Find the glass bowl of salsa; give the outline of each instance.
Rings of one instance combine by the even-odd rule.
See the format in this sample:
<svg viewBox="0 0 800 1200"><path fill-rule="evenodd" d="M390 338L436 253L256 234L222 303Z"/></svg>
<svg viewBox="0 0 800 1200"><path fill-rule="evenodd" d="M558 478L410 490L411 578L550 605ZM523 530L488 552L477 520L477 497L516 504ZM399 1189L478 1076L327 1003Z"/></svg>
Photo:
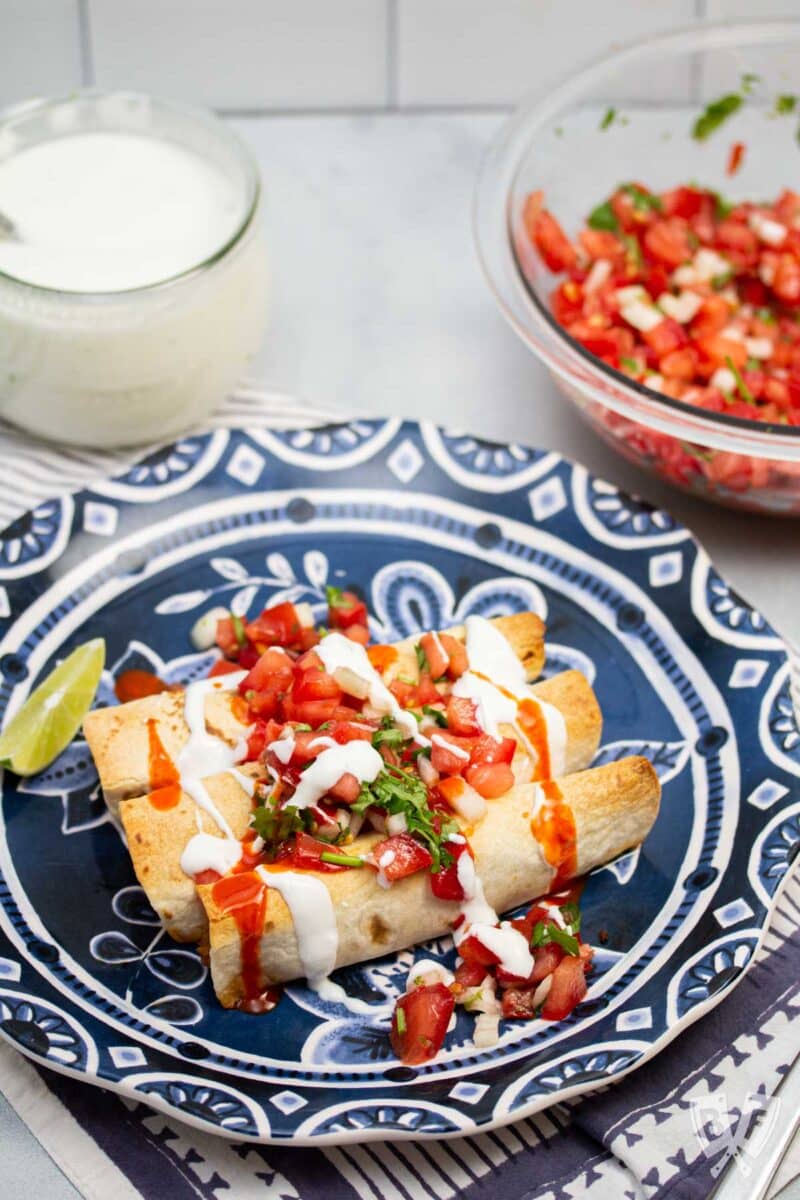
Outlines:
<svg viewBox="0 0 800 1200"><path fill-rule="evenodd" d="M800 99L794 66L800 54L800 22L776 22L699 26L634 43L573 75L563 85L523 103L491 145L478 180L474 206L475 236L484 272L504 315L597 432L627 458L687 491L729 506L771 514L800 515Z"/></svg>

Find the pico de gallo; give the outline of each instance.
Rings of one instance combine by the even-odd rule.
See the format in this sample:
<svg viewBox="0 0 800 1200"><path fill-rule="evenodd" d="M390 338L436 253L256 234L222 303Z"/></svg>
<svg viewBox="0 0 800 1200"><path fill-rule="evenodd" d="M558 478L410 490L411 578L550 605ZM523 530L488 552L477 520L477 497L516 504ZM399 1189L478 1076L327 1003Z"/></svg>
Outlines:
<svg viewBox="0 0 800 1200"><path fill-rule="evenodd" d="M546 207L541 190L528 195L522 218L525 235L548 270L563 277L549 299L555 320L586 350L618 371L660 393L706 411L781 426L800 426L800 193L786 189L772 202L728 202L715 192L691 183L658 193L635 181L622 184L590 212L586 224L573 241ZM711 483L742 491L764 485L770 467L762 460L688 445L639 425L626 424L633 449L649 458L666 475L684 484L700 473ZM621 419L609 414L616 429Z"/></svg>
<svg viewBox="0 0 800 1200"><path fill-rule="evenodd" d="M387 674L392 711L377 714L361 678L346 665L350 651L363 657L379 676L398 661L398 651L389 645L370 645L367 607L355 593L329 588L327 627L317 628L309 605L280 602L250 621L227 612L215 620L214 637L222 655L209 674L248 670L237 689L250 727L247 761L260 763L264 770L255 787L255 806L236 872L251 872L258 864L279 863L294 870L335 871L372 870L383 888L420 871L427 873L432 898L462 903L470 899L464 861L475 875L466 829L486 813L487 803L513 788L516 739L483 732L474 700L453 693L453 684L470 668L464 643L445 633L425 633L415 647L415 675ZM583 997L592 950L580 940L577 901L563 898L539 902L523 917L493 931L513 929L524 949L525 975L515 977L502 969L500 957L469 932L462 913L453 924L459 950L455 974L437 965L412 973L408 992L398 1000L390 1031L391 1045L404 1063L419 1063L436 1056L457 1003L479 1015L475 1034L484 1045L497 1036L499 1019L563 1019ZM376 763L371 772L335 768L320 782L322 762L356 763L353 752ZM350 847L361 831L378 832L379 839L365 856L351 852ZM263 1011L275 1003L259 994L257 969L253 994L245 1000L251 1011ZM216 871L204 871L195 881L213 884L221 878ZM329 752L347 747L340 760Z"/></svg>

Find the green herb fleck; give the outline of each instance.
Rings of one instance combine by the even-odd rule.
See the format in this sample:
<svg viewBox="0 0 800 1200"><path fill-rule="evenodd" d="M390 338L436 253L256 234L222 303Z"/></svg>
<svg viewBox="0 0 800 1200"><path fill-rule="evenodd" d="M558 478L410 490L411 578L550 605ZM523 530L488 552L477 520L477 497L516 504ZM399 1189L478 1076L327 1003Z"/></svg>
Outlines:
<svg viewBox="0 0 800 1200"><path fill-rule="evenodd" d="M305 830L305 820L301 813L295 806L289 805L281 808L274 796L270 796L263 805L258 805L251 814L250 825L265 842L265 850L268 855L272 853L293 834Z"/></svg>
<svg viewBox="0 0 800 1200"><path fill-rule="evenodd" d="M588 223L590 227L596 230L605 230L615 232L618 228L618 222L609 201L605 202L597 206L590 214L588 218Z"/></svg>
<svg viewBox="0 0 800 1200"><path fill-rule="evenodd" d="M762 307L757 309L755 315L761 322L769 324L776 324L777 320L775 315L769 307Z"/></svg>
<svg viewBox="0 0 800 1200"><path fill-rule="evenodd" d="M741 78L741 88L743 93L747 95L752 93L755 84L761 82L761 76L752 72L745 72Z"/></svg>
<svg viewBox="0 0 800 1200"><path fill-rule="evenodd" d="M641 267L643 260L641 248L637 239L634 235L628 234L622 234L621 238L626 248L627 254L637 268Z"/></svg>
<svg viewBox="0 0 800 1200"><path fill-rule="evenodd" d="M746 369L752 371L756 371L761 370L762 366L761 361L754 357L748 357L746 364Z"/></svg>
<svg viewBox="0 0 800 1200"><path fill-rule="evenodd" d="M642 367L641 363L635 359L624 356L620 356L620 364L628 370L637 374L641 373Z"/></svg>
<svg viewBox="0 0 800 1200"><path fill-rule="evenodd" d="M360 868L364 866L363 860L359 857L355 856L324 851L320 855L320 861L334 865L339 865L347 867Z"/></svg>
<svg viewBox="0 0 800 1200"><path fill-rule="evenodd" d="M406 1017L403 1007L398 1005L395 1010L395 1019L397 1031L401 1036L405 1034L407 1029Z"/></svg>
<svg viewBox="0 0 800 1200"><path fill-rule="evenodd" d="M560 906L561 915L564 921L569 926L573 933L579 931L581 920L580 908L576 902L569 902Z"/></svg>
<svg viewBox="0 0 800 1200"><path fill-rule="evenodd" d="M440 728L447 728L447 721L444 712L429 705L424 705L422 710L424 714L431 718Z"/></svg>
<svg viewBox="0 0 800 1200"><path fill-rule="evenodd" d="M662 211L663 205L659 196L648 192L643 189L638 185L633 183L622 184L620 190L630 197L633 203L634 209L641 211Z"/></svg>
<svg viewBox="0 0 800 1200"><path fill-rule="evenodd" d="M774 111L776 115L784 115L793 113L797 106L797 96L790 94L780 94L775 98Z"/></svg>
<svg viewBox="0 0 800 1200"><path fill-rule="evenodd" d="M233 630L238 644L240 648L244 648L247 644L247 638L243 621L241 617L235 614L231 614L231 619Z"/></svg>
<svg viewBox="0 0 800 1200"><path fill-rule="evenodd" d="M617 116L617 111L615 107L608 107L599 125L599 130L606 130L613 124Z"/></svg>
<svg viewBox="0 0 800 1200"><path fill-rule="evenodd" d="M312 725L305 723L299 723L294 726L295 732L312 732ZM327 727L328 726L320 726L318 732Z"/></svg>
<svg viewBox="0 0 800 1200"><path fill-rule="evenodd" d="M735 272L731 269L728 269L713 276L711 280L711 284L714 290L720 290L728 285L734 277Z"/></svg>
<svg viewBox="0 0 800 1200"><path fill-rule="evenodd" d="M749 405L756 406L756 401L743 379L741 374L730 356L726 356L726 365L735 377L737 389L743 401Z"/></svg>
<svg viewBox="0 0 800 1200"><path fill-rule="evenodd" d="M576 938L552 922L537 922L532 932L530 945L534 948L553 942L561 946L569 955L576 956L580 954L580 944Z"/></svg>
<svg viewBox="0 0 800 1200"><path fill-rule="evenodd" d="M718 221L723 220L728 217L735 206L735 204L727 199L719 192L714 191L710 193L713 196L715 208L715 216Z"/></svg>
<svg viewBox="0 0 800 1200"><path fill-rule="evenodd" d="M326 598L329 607L333 609L348 609L353 607L353 601L345 596L342 589L332 585L326 586Z"/></svg>
<svg viewBox="0 0 800 1200"><path fill-rule="evenodd" d="M381 723L381 727L373 733L371 741L372 745L376 749L383 745L393 749L399 749L407 739L407 735L397 727L392 724L391 718L384 717Z"/></svg>
<svg viewBox="0 0 800 1200"><path fill-rule="evenodd" d="M695 122L692 129L692 136L697 140L705 140L713 133L731 116L739 110L743 103L743 96L738 93L729 93L708 105Z"/></svg>
<svg viewBox="0 0 800 1200"><path fill-rule="evenodd" d="M351 807L354 812L363 812L372 805L391 815L402 813L406 818L406 829L429 849L433 860L431 869L434 873L451 864L452 857L444 846L450 835L458 830L455 821L440 818L441 814L433 812L429 807L427 789L420 779L399 767L387 765L371 783L363 783L358 798Z"/></svg>
<svg viewBox="0 0 800 1200"><path fill-rule="evenodd" d="M426 655L420 643L416 643L414 647L419 673L430 672L430 666Z"/></svg>
<svg viewBox="0 0 800 1200"><path fill-rule="evenodd" d="M560 138L564 136L564 131L562 126L558 126L554 128L554 135Z"/></svg>

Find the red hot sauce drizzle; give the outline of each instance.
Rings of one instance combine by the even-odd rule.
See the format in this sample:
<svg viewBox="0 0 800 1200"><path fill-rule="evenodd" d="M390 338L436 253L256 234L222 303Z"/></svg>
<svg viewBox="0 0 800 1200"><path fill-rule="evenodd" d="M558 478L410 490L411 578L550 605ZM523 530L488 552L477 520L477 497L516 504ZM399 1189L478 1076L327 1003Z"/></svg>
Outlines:
<svg viewBox="0 0 800 1200"><path fill-rule="evenodd" d="M532 781L545 780L549 779L551 775L551 766L546 721L540 704L533 698L526 698L518 703L518 723L527 740L537 757L532 776Z"/></svg>
<svg viewBox="0 0 800 1200"><path fill-rule="evenodd" d="M280 989L264 987L259 955L260 941L263 933L267 902L267 887L255 871L246 871L224 876L212 885L212 897L216 905L234 920L239 933L241 962L240 972L244 994L236 1007L251 1013L263 1013L274 1007L280 996Z"/></svg>
<svg viewBox="0 0 800 1200"><path fill-rule="evenodd" d="M150 792L149 799L152 806L161 811L169 810L177 805L181 797L180 775L174 763L167 753L159 736L157 719L150 717L147 721L148 737L148 761Z"/></svg>
<svg viewBox="0 0 800 1200"><path fill-rule="evenodd" d="M531 831L539 844L545 859L555 872L550 888L550 892L556 892L577 874L577 839L574 817L570 806L566 803L556 782L550 779L539 783L545 798L531 819Z"/></svg>

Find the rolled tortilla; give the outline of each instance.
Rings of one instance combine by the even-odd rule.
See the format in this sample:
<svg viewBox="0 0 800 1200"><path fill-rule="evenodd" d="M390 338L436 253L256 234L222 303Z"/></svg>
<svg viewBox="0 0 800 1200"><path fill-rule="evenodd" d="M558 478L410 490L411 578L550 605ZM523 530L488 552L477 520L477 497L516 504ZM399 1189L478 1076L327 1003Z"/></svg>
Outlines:
<svg viewBox="0 0 800 1200"><path fill-rule="evenodd" d="M197 941L205 936L207 925L205 911L197 895L194 882L180 867L181 856L189 840L199 830L222 837L211 816L197 808L191 797L182 792L176 804L162 808L157 794L148 793L121 801L119 810L135 872L151 904L172 937L179 941ZM566 773L581 770L592 760L599 744L602 719L592 687L578 671L571 670L532 686L531 695L560 710L566 730L564 761ZM252 805L251 799L230 774L222 774L205 781L209 794L236 837L241 838L248 827ZM524 749L519 748L513 767L518 782L527 783L532 775L531 761ZM250 763L238 768L254 780L263 772L257 763ZM501 727L504 734L513 735L512 727ZM506 798L502 797L490 805L504 803Z"/></svg>
<svg viewBox="0 0 800 1200"><path fill-rule="evenodd" d="M147 794L151 789L148 722L155 721L160 742L167 756L175 763L190 734L183 713L183 691L167 691L122 705L93 710L84 719L84 734L96 764L104 797L109 808L116 814L121 800ZM494 618L493 623L505 636L523 665L529 682L537 678L544 663L544 626L537 614L526 612ZM248 726L247 706L237 693L211 690L205 698L206 728L233 746L246 734ZM397 658L383 675L387 682L399 674L417 679L418 669L414 648L418 636L396 644ZM463 624L447 631L463 642L465 632Z"/></svg>
<svg viewBox="0 0 800 1200"><path fill-rule="evenodd" d="M631 757L559 780L556 788L574 823L575 853L565 872L554 869L552 845L533 836L532 825L540 829L549 803L540 784L520 785L501 803L490 805L487 815L468 835L487 900L499 914L551 891L555 880L560 888L565 876L581 876L644 841L659 811L660 783L648 759ZM331 897L338 942L336 968L371 959L450 932L460 910L457 903L437 900L431 893L428 875L424 870L382 889L372 868L367 867L334 873L297 872L321 881ZM210 964L215 990L224 1007L234 1007L246 999L242 971L242 939L235 915L222 907L215 896L216 883L197 888L209 919ZM289 981L303 976L302 955L289 907L275 887L267 887L262 932L257 948L262 986ZM381 835L368 835L348 846L348 853L367 854Z"/></svg>

